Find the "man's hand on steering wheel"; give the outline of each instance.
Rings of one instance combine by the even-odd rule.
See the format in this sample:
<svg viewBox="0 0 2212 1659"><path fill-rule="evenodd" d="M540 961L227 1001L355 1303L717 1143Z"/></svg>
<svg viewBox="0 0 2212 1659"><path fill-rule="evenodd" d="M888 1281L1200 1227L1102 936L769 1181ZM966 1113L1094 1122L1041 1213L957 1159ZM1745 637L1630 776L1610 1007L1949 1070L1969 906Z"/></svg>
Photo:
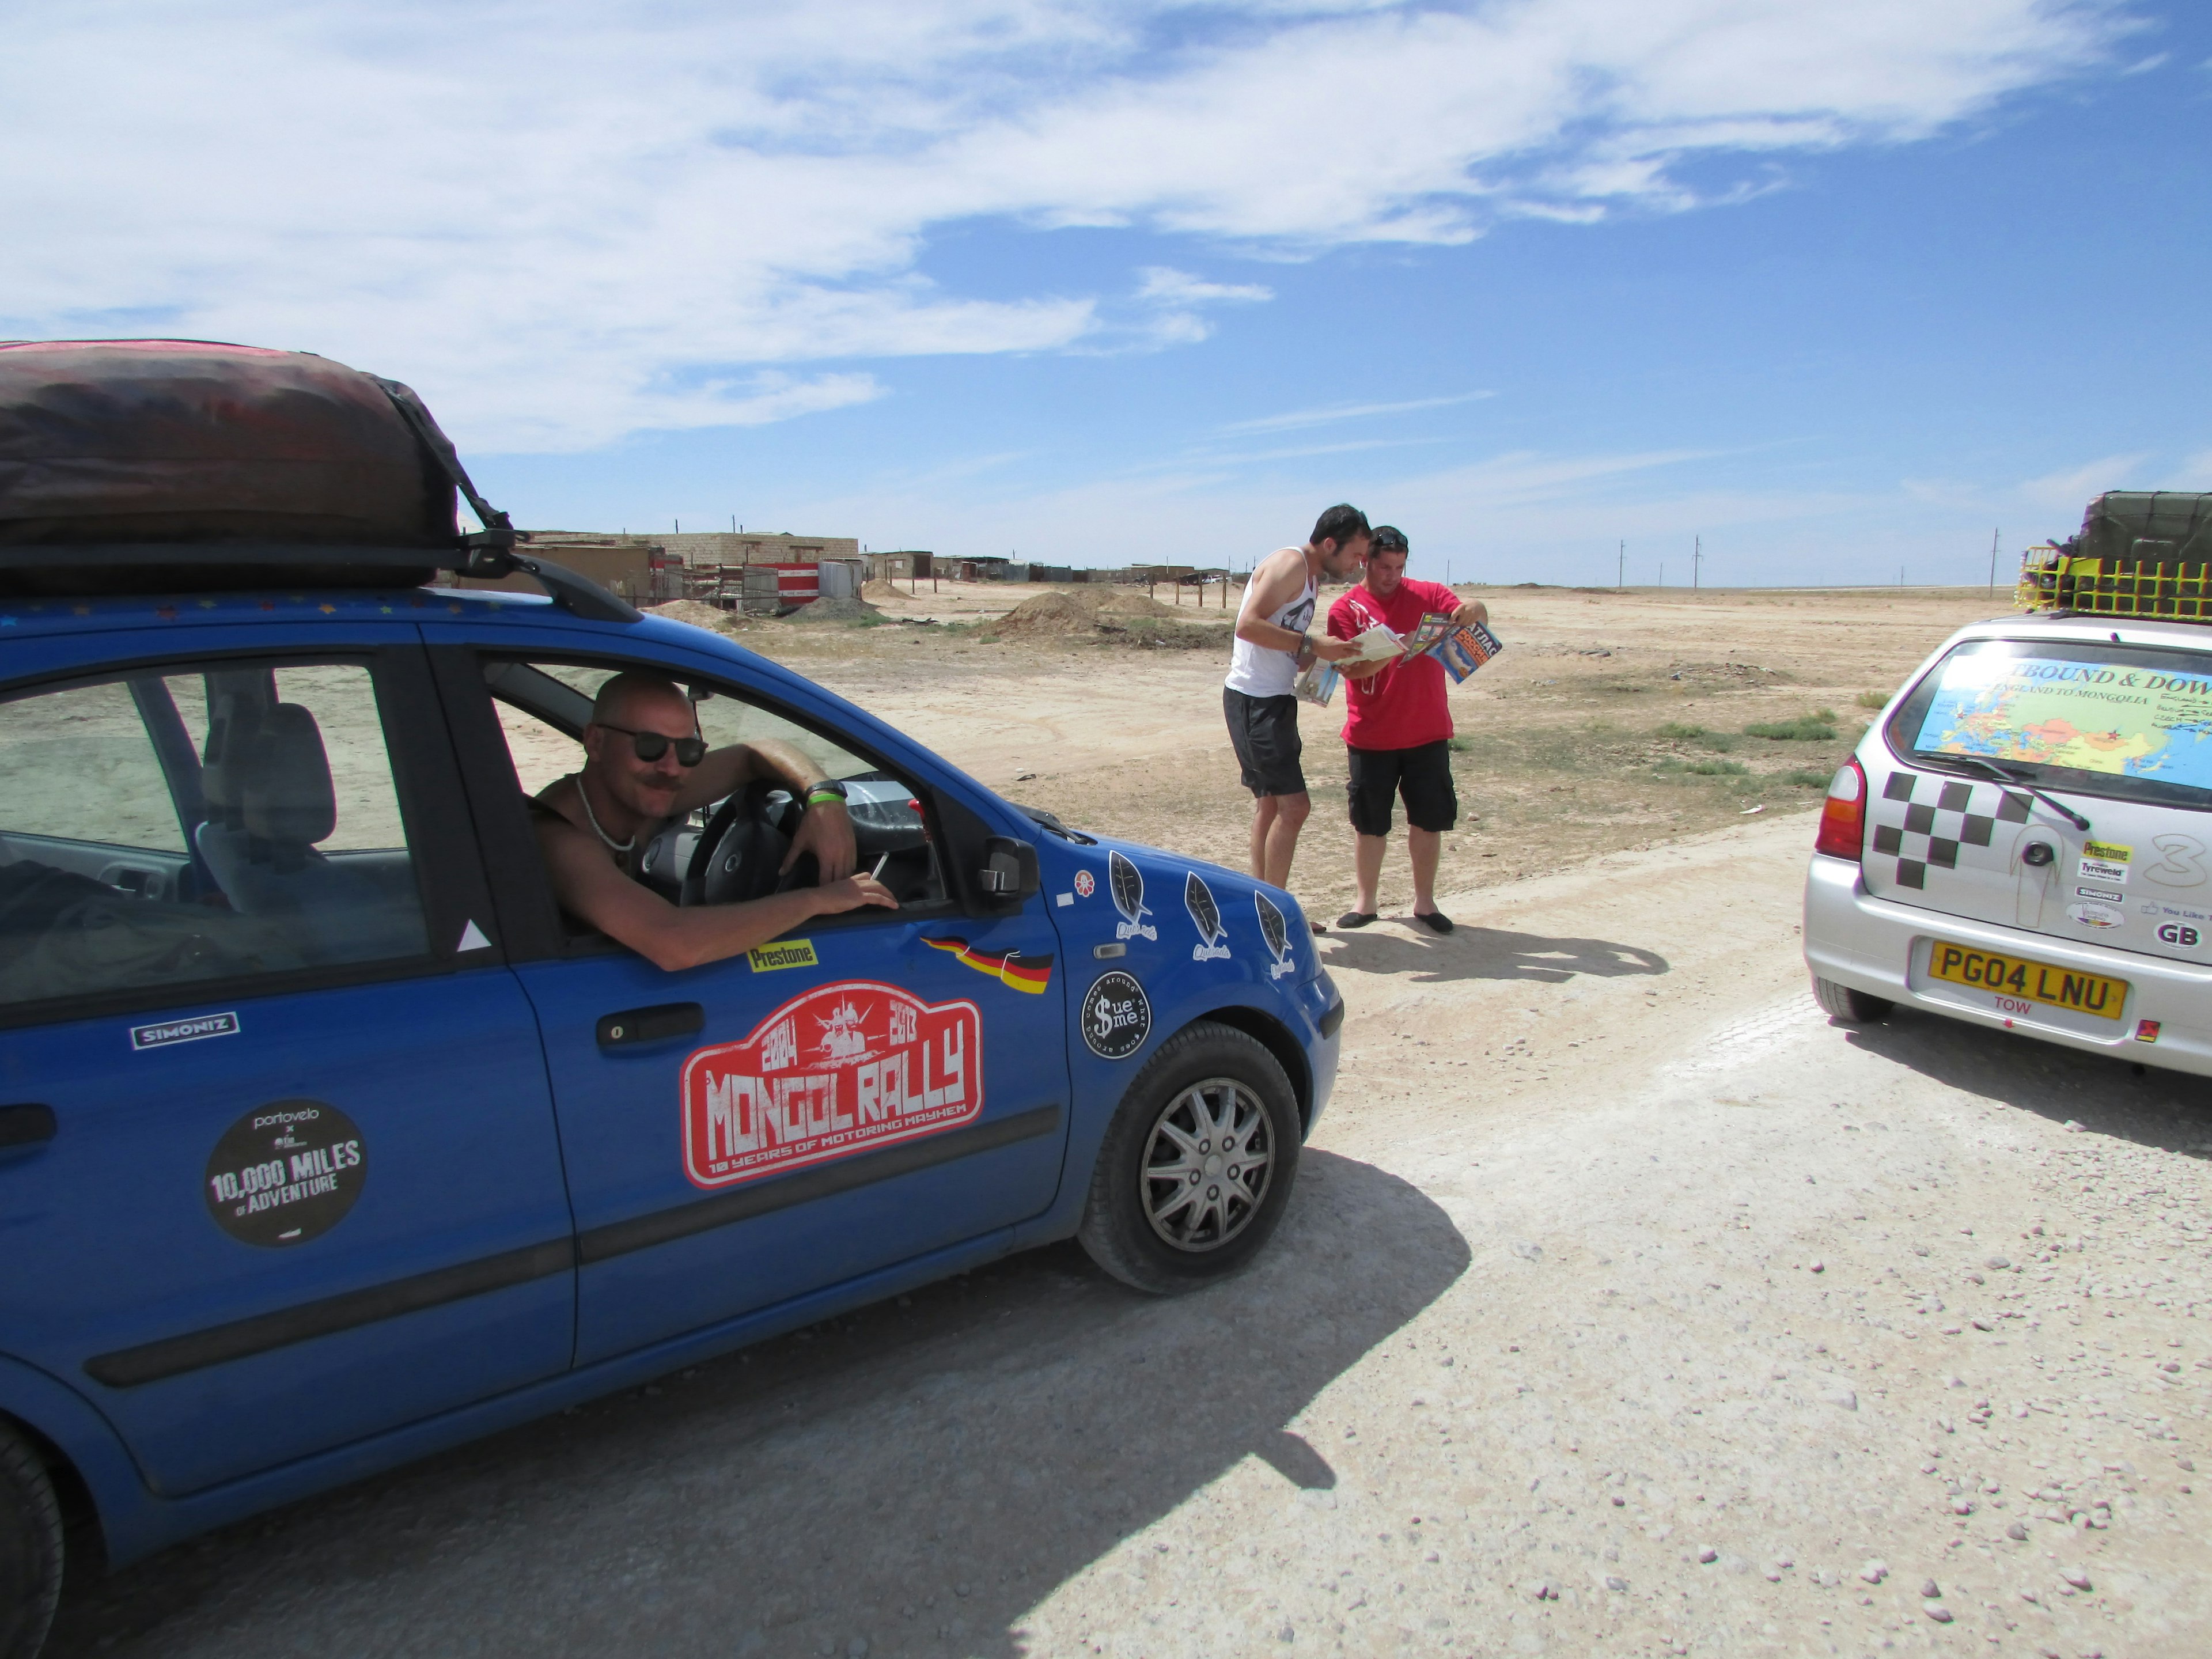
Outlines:
<svg viewBox="0 0 2212 1659"><path fill-rule="evenodd" d="M856 866L856 843L848 809L842 802L823 801L806 807L778 872L787 874L800 857L811 852L816 857L819 871L818 886L827 887L852 875Z"/></svg>

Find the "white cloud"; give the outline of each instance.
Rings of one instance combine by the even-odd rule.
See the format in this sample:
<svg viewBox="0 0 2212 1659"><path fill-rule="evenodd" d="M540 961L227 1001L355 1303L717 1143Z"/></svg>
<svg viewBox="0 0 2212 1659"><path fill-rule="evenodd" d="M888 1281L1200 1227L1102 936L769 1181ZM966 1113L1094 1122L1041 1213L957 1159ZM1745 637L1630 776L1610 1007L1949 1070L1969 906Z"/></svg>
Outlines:
<svg viewBox="0 0 2212 1659"><path fill-rule="evenodd" d="M1495 394L1484 391L1455 395L1388 403L1370 403L1339 405L1293 411L1231 423L1221 429L1229 433L1252 433L1285 430L1337 422L1450 406L1490 398Z"/></svg>
<svg viewBox="0 0 2212 1659"><path fill-rule="evenodd" d="M2023 482L2016 489L2019 497L2033 506L2050 511L2069 511L2078 514L2088 501L2109 490L2145 487L2132 477L2150 458L2144 453L2109 455Z"/></svg>
<svg viewBox="0 0 2212 1659"><path fill-rule="evenodd" d="M33 335L163 331L308 347L416 381L467 447L587 447L640 428L776 417L861 395L849 374L769 385L751 377L773 367L918 354L1066 349L1132 327L1154 344L1203 338L1202 305L1261 300L1265 289L1164 273L1133 326L1090 293L955 293L919 274L931 232L957 222L1108 227L1283 257L1357 242L1458 243L1507 216L1582 220L1729 200L1772 184L1770 160L1794 152L1909 141L1983 114L2007 96L2097 64L2131 26L2105 0L1495 0L1455 9L1377 0L1232 0L1201 11L1158 0L646 3L635 0L83 0L69 6L12 8L1 66L0 331ZM1742 178L1693 191L1682 163L1730 157ZM1392 119L1374 121L1357 88L1388 97Z"/></svg>

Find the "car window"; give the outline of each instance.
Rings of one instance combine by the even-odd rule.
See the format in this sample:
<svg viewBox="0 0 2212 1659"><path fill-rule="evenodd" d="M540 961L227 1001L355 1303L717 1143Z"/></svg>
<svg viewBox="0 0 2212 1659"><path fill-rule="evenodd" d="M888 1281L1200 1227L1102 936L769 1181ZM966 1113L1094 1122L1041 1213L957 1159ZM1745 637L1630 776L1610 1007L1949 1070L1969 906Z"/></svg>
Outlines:
<svg viewBox="0 0 2212 1659"><path fill-rule="evenodd" d="M796 747L828 776L844 781L862 869L878 868L905 908L945 902L945 890L918 799L909 787L872 759L724 686L687 682L702 735L711 750L774 739ZM532 796L581 766L585 754L578 737L600 687L622 669L620 665L494 660L485 667L519 787ZM642 879L675 901L723 903L762 896L744 870L728 864L735 849L745 859L779 858L798 809L770 783L761 783L742 815L764 827L721 840L731 830L711 807L666 829L642 854ZM683 886L696 860L699 880L687 897ZM723 858L710 860L709 830ZM855 923L881 919L881 912L854 916Z"/></svg>
<svg viewBox="0 0 2212 1659"><path fill-rule="evenodd" d="M422 957L428 937L373 676L362 663L222 664L15 693L0 720L0 1005L137 990L184 993L195 982Z"/></svg>
<svg viewBox="0 0 2212 1659"><path fill-rule="evenodd" d="M1902 756L1989 776L1973 763L1990 763L2025 782L2084 793L2205 809L2212 807L2212 658L2198 653L2056 638L1966 641L1946 654L1902 702L1886 730L1890 744Z"/></svg>

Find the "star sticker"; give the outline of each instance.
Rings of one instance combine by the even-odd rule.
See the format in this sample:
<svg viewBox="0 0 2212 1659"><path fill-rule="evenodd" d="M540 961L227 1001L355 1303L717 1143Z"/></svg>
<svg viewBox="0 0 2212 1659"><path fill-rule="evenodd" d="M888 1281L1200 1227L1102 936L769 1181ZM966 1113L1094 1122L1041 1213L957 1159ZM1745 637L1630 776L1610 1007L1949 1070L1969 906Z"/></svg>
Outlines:
<svg viewBox="0 0 2212 1659"><path fill-rule="evenodd" d="M179 614L175 606L167 604L156 607L155 614L161 620L176 620Z"/></svg>
<svg viewBox="0 0 2212 1659"><path fill-rule="evenodd" d="M92 614L92 607L85 605L79 605L72 607L73 614L79 616L88 616Z"/></svg>
<svg viewBox="0 0 2212 1659"><path fill-rule="evenodd" d="M0 617L0 627L17 627L17 618L13 615Z"/></svg>
<svg viewBox="0 0 2212 1659"><path fill-rule="evenodd" d="M203 598L197 602L199 608L205 610L211 610L216 608L217 601L212 599Z"/></svg>
<svg viewBox="0 0 2212 1659"><path fill-rule="evenodd" d="M316 607L320 612L326 615L334 614L337 608L334 605L325 602Z"/></svg>

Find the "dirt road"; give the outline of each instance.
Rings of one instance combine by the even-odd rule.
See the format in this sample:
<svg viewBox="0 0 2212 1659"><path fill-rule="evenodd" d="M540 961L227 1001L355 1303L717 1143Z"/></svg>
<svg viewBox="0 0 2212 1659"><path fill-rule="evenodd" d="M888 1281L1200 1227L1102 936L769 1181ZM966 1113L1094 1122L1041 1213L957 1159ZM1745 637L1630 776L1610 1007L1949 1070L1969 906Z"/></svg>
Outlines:
<svg viewBox="0 0 2212 1659"><path fill-rule="evenodd" d="M2203 1085L1911 1016L1856 1033L1829 1026L1805 995L1794 926L1810 822L1802 814L1452 894L1463 928L1443 940L1392 924L1324 942L1352 1006L1343 1085L1317 1133L1283 1231L1247 1276L1178 1302L1145 1301L1103 1279L1071 1247L1036 1253L183 1548L70 1600L53 1651L216 1659L284 1655L603 1655L1881 1654L2190 1656L2210 1650L2212 1252L2205 1229L2212 1116Z"/></svg>

